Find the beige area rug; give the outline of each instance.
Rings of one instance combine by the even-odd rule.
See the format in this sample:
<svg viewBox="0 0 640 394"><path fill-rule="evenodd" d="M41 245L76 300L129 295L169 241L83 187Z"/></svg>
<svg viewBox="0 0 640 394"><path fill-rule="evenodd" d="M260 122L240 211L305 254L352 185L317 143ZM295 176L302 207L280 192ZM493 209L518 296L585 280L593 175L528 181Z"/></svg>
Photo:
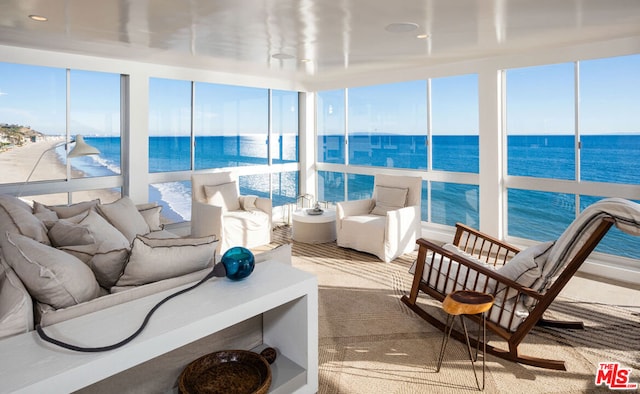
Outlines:
<svg viewBox="0 0 640 394"><path fill-rule="evenodd" d="M319 284L319 393L451 393L478 392L464 344L454 340L449 343L441 372L435 372L442 333L420 318L400 301L401 296L409 292L412 278L408 270L417 253L408 254L386 264L371 255L337 247L335 243L312 245L293 242L293 263L295 267L317 275ZM598 362L617 362L632 370L630 382L640 382L640 317L634 310L562 299L557 299L550 311L550 317L585 321L586 330L568 330L537 328L530 333L521 346L523 354L566 360L567 371L554 371L517 364L488 355L485 391L489 393L563 393L610 392L606 386L595 386L594 381ZM289 227L280 227L275 232L273 245L291 242ZM421 304L440 314L439 303L421 296ZM499 344L499 338L490 336L491 344Z"/></svg>

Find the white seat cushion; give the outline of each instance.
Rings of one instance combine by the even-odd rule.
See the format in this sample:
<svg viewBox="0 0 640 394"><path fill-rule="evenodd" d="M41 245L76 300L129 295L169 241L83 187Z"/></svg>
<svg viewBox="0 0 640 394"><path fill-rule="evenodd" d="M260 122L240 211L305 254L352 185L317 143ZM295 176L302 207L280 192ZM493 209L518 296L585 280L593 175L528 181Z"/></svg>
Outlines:
<svg viewBox="0 0 640 394"><path fill-rule="evenodd" d="M386 223L386 216L370 215L361 215L357 216L351 216L347 217L342 220L342 227L341 231L342 235L339 239L338 245L342 247L346 247L373 254L379 256L384 255L384 246Z"/></svg>

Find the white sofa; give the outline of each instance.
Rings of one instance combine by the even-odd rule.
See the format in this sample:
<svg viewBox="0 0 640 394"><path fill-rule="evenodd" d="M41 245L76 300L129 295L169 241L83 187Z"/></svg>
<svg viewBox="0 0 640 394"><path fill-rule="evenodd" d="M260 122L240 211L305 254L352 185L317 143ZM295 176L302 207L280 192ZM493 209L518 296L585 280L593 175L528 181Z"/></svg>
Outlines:
<svg viewBox="0 0 640 394"><path fill-rule="evenodd" d="M161 291L200 280L211 270L218 242L214 236L181 238L163 229L160 223L160 207L155 204L134 205L127 196L111 204L102 204L97 200L66 206L51 207L35 202L32 206L12 196L0 195L0 339L33 330L35 323L46 326ZM274 257L290 264L290 245L274 251L256 255L256 263Z"/></svg>

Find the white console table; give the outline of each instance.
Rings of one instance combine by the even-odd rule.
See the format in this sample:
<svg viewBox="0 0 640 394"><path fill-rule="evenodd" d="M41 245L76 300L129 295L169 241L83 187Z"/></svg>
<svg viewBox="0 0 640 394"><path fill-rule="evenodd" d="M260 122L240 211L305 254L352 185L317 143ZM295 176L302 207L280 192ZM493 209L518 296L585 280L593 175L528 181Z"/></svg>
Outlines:
<svg viewBox="0 0 640 394"><path fill-rule="evenodd" d="M189 292L172 299L157 310L144 331L130 343L115 350L97 353L81 353L66 350L44 342L33 332L0 340L0 392L47 393L67 393L82 388L250 318L262 315L263 325L263 344L277 349L278 355L272 367L273 380L270 393L315 393L318 389L318 306L317 280L315 276L278 262L268 261L256 265L254 272L243 281L235 282L225 278L215 278ZM44 328L50 336L82 346L102 346L117 342L136 330L146 313L159 301L183 286L106 309Z"/></svg>

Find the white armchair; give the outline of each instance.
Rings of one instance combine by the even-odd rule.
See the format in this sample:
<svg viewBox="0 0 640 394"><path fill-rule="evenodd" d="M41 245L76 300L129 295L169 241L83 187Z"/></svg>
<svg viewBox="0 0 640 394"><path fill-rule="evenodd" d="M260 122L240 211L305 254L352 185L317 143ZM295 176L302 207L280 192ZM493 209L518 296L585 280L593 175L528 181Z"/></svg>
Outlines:
<svg viewBox="0 0 640 394"><path fill-rule="evenodd" d="M390 262L402 254L413 251L416 246L416 239L421 235L421 192L422 181L420 177L381 175L376 175L374 182L374 191L371 199L346 201L337 203L337 216L336 220L337 242L338 246L350 248L373 254L385 262Z"/></svg>
<svg viewBox="0 0 640 394"><path fill-rule="evenodd" d="M217 252L222 253L234 246L242 246L250 248L267 244L271 242L272 223L272 203L270 199L253 196L240 196L238 182L230 172L193 174L191 178L192 187L191 236L199 236L216 235L220 240Z"/></svg>

